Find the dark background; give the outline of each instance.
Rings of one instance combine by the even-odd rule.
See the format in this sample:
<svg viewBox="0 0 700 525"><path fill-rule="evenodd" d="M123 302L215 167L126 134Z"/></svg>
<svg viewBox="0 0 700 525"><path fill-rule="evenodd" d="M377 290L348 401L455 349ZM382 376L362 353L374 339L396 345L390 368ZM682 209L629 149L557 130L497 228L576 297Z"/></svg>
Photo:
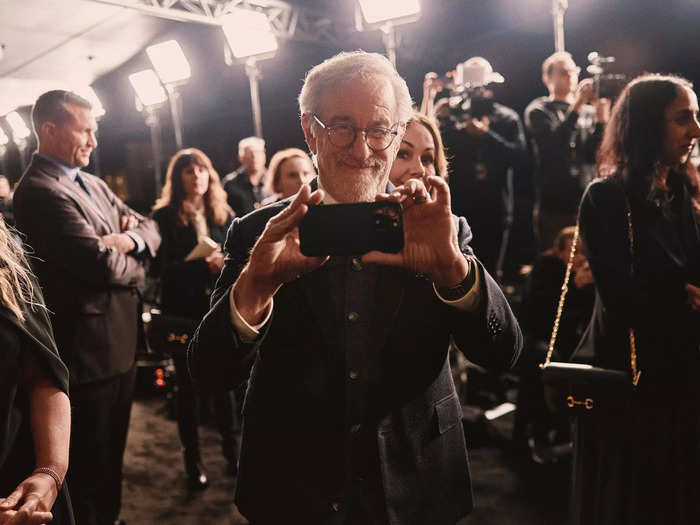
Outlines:
<svg viewBox="0 0 700 525"><path fill-rule="evenodd" d="M420 104L423 75L430 70L442 74L473 55L484 56L507 81L495 89L496 99L521 113L530 100L547 92L540 82L541 63L553 50L551 0L423 0L421 20L398 28L400 39L397 54L397 68L407 82L415 101ZM579 66L587 66L586 55L592 50L618 58L613 70L633 76L646 71L677 73L695 82L700 81L700 65L697 55L700 26L700 0L571 0L565 19L566 46ZM184 145L201 148L209 155L222 176L237 166L237 140L253 133L248 80L240 63L228 67L224 61L224 34L218 27L172 22L154 42L174 38L179 42L192 67L192 79L180 88L183 104ZM353 28L353 3L349 0L287 0L332 19L339 29L335 34L343 48L319 43L281 41L276 57L260 62L262 119L268 154L289 146L304 147L296 101L306 70L339 51L356 49L385 52L378 32L358 33ZM128 74L151 66L144 52L92 84L108 112L100 122L100 147L89 169L103 176L120 175L127 177L130 202L140 209L148 208L154 199L150 134L141 114L137 112ZM168 107L160 108L164 169L175 148ZM7 172L15 181L22 172L16 150L9 150Z"/></svg>

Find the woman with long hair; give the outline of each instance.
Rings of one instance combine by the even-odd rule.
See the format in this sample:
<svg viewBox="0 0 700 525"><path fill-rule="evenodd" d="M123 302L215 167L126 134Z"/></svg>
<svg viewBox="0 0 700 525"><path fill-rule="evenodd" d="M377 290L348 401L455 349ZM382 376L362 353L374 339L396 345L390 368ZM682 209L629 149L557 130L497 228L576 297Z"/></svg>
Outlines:
<svg viewBox="0 0 700 525"><path fill-rule="evenodd" d="M448 164L445 151L439 130L433 119L415 111L404 135L396 158L393 163L390 173L390 181L397 186L401 185L411 178L418 178L424 181L429 176L437 176L447 179L448 175Z"/></svg>
<svg viewBox="0 0 700 525"><path fill-rule="evenodd" d="M232 211L229 207L219 177L209 158L201 150L190 148L177 152L170 161L163 190L154 207L154 217L160 228L162 242L156 258L155 270L161 281L161 308L163 315L185 322L189 336L209 308L209 294L223 266L224 256L220 248L232 219ZM198 419L197 398L189 374L184 351L172 355L176 370L178 427L184 449L185 465L190 489L204 489L208 483L201 461L198 434ZM213 396L217 422L222 439L222 451L228 463L228 473L235 474L237 470L237 447L234 434L234 410L232 394L228 392ZM204 258L185 260L189 254L203 239L220 247Z"/></svg>
<svg viewBox="0 0 700 525"><path fill-rule="evenodd" d="M700 523L700 506L697 499L700 488L700 259L700 205L695 173L687 160L700 134L697 98L689 82L679 77L650 74L635 79L625 87L614 107L598 155L599 178L590 184L581 202L579 219L584 248L595 280L596 296L593 317L583 343L591 343L597 366L622 370L639 379L629 398L616 396L610 409L593 410L577 419L574 492L572 511L574 524L681 524ZM634 330L634 345L629 331Z"/></svg>
<svg viewBox="0 0 700 525"><path fill-rule="evenodd" d="M49 522L62 525L74 523L66 486L62 483L67 472L71 416L68 396L68 370L59 357L54 340L52 328L39 286L30 270L20 243L4 224L4 220L0 217L0 523L36 524Z"/></svg>

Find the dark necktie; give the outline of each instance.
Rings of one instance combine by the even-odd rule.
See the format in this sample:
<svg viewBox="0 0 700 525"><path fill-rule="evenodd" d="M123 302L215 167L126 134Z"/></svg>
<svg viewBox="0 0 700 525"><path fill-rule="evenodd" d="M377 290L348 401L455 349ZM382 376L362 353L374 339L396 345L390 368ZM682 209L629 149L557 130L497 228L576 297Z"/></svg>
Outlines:
<svg viewBox="0 0 700 525"><path fill-rule="evenodd" d="M88 195L91 199L92 198L91 193L84 180L81 176L79 172L77 172L76 175L75 180L80 186Z"/></svg>

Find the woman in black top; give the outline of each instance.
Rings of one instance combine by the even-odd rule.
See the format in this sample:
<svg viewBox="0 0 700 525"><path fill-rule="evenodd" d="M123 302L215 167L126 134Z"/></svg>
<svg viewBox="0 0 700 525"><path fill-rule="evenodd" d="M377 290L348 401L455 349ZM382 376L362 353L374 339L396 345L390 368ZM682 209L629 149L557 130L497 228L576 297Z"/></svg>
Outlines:
<svg viewBox="0 0 700 525"><path fill-rule="evenodd" d="M574 524L659 524L670 525L700 523L700 312L700 204L696 172L688 163L688 157L700 133L697 98L689 82L676 76L646 75L629 82L616 103L599 152L598 169L601 177L588 187L580 207L581 234L595 281L596 295L592 321L583 342L593 344L596 365L628 371L632 370L628 328L635 329L639 381L630 402L621 402L618 407L577 419L574 494L572 509ZM630 206L634 240L633 257L629 250L627 210Z"/></svg>
<svg viewBox="0 0 700 525"><path fill-rule="evenodd" d="M68 396L68 370L59 357L54 340L52 328L39 286L29 270L20 244L8 230L0 217L0 523L26 524L51 523L61 525L74 524L67 488L63 482L67 469L71 418Z"/></svg>
<svg viewBox="0 0 700 525"><path fill-rule="evenodd" d="M209 295L223 265L223 254L220 248L232 219L232 212L226 202L226 194L208 157L199 150L192 148L179 151L169 162L164 189L154 207L154 218L158 223L163 241L157 255L155 268L161 279L161 308L164 315L191 321L189 328L193 330L209 308ZM201 464L197 429L198 423L197 400L189 374L184 350L172 356L175 365L178 390L177 400L178 426L184 450L186 471L190 488L206 488L207 480ZM229 473L234 474L237 470L237 448L234 436L234 417L232 395L227 393L215 396L214 402L217 422L222 438L223 453L227 460ZM203 237L219 243L219 248L206 258L185 261L186 257Z"/></svg>

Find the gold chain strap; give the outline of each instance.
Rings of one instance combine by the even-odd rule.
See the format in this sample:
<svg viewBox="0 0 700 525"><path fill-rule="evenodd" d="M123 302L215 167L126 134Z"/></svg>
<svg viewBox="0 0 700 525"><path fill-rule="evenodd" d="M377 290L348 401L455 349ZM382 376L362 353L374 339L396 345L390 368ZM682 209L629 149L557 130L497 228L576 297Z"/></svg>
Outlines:
<svg viewBox="0 0 700 525"><path fill-rule="evenodd" d="M567 265L561 294L559 300L552 332L545 361L540 367L543 368L550 363L558 334L560 322L568 289L568 285L574 260L579 234L579 225L577 220L577 222L574 233Z"/></svg>
<svg viewBox="0 0 700 525"><path fill-rule="evenodd" d="M579 238L579 224L577 220L575 228L561 293L558 304L552 332L545 360L545 362L539 366L543 369L550 363L558 334L560 322L564 307L566 297L568 290L568 284L572 269ZM637 369L637 357L635 333L634 328L629 327L630 360L633 386L637 387L642 371ZM627 204L628 235L630 254L632 257L631 270L633 273L634 267L633 261L634 253L634 237L632 225L632 218L629 204Z"/></svg>

